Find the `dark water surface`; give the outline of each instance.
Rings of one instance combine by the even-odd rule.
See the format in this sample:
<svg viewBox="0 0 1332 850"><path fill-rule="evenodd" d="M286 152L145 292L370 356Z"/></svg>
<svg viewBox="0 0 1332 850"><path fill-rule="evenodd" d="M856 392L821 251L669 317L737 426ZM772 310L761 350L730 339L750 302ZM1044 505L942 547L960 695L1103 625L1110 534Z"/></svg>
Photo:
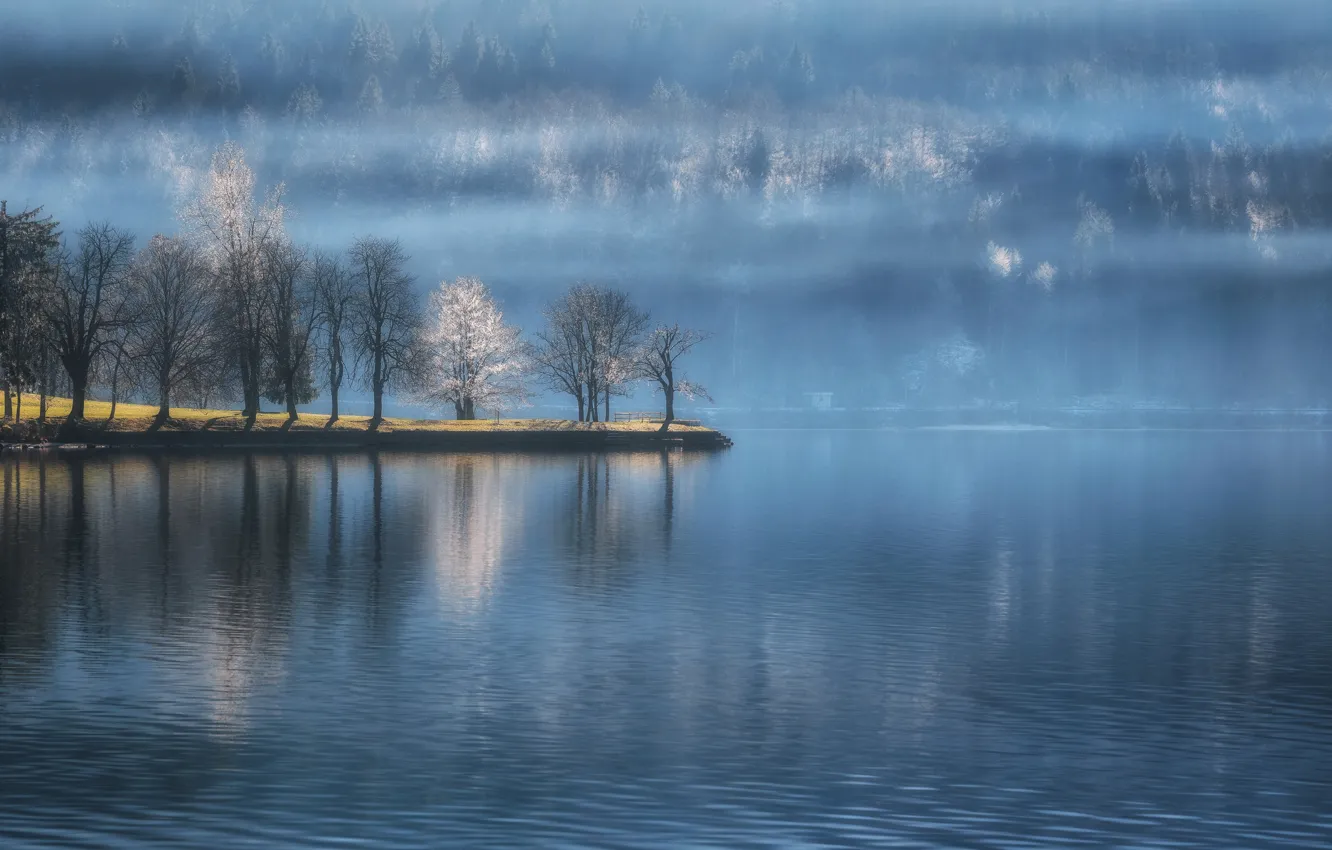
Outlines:
<svg viewBox="0 0 1332 850"><path fill-rule="evenodd" d="M5 456L0 537L0 848L35 847L1073 847L1324 848L1332 844L1332 436L1263 434L869 433L747 432L727 454L598 456L442 455Z"/></svg>

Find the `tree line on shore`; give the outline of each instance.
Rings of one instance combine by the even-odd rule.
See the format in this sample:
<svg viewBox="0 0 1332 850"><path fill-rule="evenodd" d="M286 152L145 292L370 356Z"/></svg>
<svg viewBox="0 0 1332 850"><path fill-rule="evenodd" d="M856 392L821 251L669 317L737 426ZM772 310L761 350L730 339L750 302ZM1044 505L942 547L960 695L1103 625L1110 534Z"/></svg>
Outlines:
<svg viewBox="0 0 1332 850"><path fill-rule="evenodd" d="M339 394L348 385L367 390L373 399L372 430L383 421L384 395L395 391L466 420L524 405L537 386L575 398L580 422L611 418L611 397L627 395L644 381L663 394L666 428L674 417L674 396L708 397L705 389L682 374L679 361L708 335L676 324L653 325L624 291L579 282L543 310L545 326L528 340L509 322L482 280L466 276L442 282L423 304L417 294L407 254L399 240L370 235L359 237L341 254L318 250L294 242L285 232L282 185L260 198L242 147L230 142L218 148L207 171L178 211L181 234L155 236L136 251L135 235L110 223L91 223L66 240L56 220L36 208L13 213L0 201L0 363L6 419L19 418L23 391L38 392L43 399L65 388L72 400L70 421L83 421L90 389L104 387L113 403L134 395L158 402L157 428L169 421L171 406L186 400L201 407L237 398L251 427L264 400L285 406L289 424L299 419L298 408L327 391L331 407L330 426L339 419Z"/></svg>

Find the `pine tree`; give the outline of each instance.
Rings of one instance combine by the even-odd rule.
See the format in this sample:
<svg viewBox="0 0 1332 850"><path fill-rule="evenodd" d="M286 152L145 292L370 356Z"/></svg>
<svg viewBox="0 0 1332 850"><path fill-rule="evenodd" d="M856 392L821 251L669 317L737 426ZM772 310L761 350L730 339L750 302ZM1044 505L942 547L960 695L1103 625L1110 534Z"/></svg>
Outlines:
<svg viewBox="0 0 1332 850"><path fill-rule="evenodd" d="M476 96L474 83L485 51L485 43L480 36L474 23L470 21L464 29L457 49L454 54L452 66L455 75L465 95L469 97Z"/></svg>
<svg viewBox="0 0 1332 850"><path fill-rule="evenodd" d="M363 114L370 116L376 116L382 113L384 107L382 90L377 75L371 74L363 86L357 102L358 110Z"/></svg>
<svg viewBox="0 0 1332 850"><path fill-rule="evenodd" d="M5 201L0 200L0 363L5 385L5 417L13 417L12 391L31 381L31 367L34 361L33 340L33 315L26 315L33 301L32 294L41 278L51 268L59 242L59 225L51 217L41 218L41 207L9 215Z"/></svg>
<svg viewBox="0 0 1332 850"><path fill-rule="evenodd" d="M438 77L444 68L444 54L442 44L432 22L428 17L416 31L413 48L406 58L409 73L420 78L434 79Z"/></svg>
<svg viewBox="0 0 1332 850"><path fill-rule="evenodd" d="M790 100L797 101L805 97L812 86L815 78L813 62L809 54L800 48L798 44L793 44L792 48L780 68L780 83L782 94Z"/></svg>
<svg viewBox="0 0 1332 850"><path fill-rule="evenodd" d="M557 41L557 36L554 26L548 22L543 25L540 37L534 42L524 64L534 78L541 81L549 81L556 66L556 56L555 45Z"/></svg>
<svg viewBox="0 0 1332 850"><path fill-rule="evenodd" d="M517 65L513 53L501 43L498 37L493 37L487 41L474 75L473 86L476 97L483 99L497 99L512 91L517 75Z"/></svg>
<svg viewBox="0 0 1332 850"><path fill-rule="evenodd" d="M174 103L181 105L192 105L197 89L197 84L191 60L187 55L179 61L175 67L169 89L171 98Z"/></svg>
<svg viewBox="0 0 1332 850"><path fill-rule="evenodd" d="M282 42L269 32L264 35L261 43L260 54L268 68L269 74L275 79L281 76L285 70L286 64L286 50Z"/></svg>
<svg viewBox="0 0 1332 850"><path fill-rule="evenodd" d="M302 127L307 127L316 121L323 107L323 102L317 89L311 83L301 83L293 92L288 101L286 112L296 125Z"/></svg>
<svg viewBox="0 0 1332 850"><path fill-rule="evenodd" d="M219 103L225 108L233 108L239 104L241 89L239 74L237 66L232 55L228 54L224 60L217 81Z"/></svg>

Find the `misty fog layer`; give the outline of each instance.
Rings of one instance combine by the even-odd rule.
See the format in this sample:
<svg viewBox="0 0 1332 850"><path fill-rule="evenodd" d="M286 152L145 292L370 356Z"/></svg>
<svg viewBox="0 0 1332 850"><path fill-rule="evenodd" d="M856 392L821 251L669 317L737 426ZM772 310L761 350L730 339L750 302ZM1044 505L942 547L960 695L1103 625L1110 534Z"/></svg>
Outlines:
<svg viewBox="0 0 1332 850"><path fill-rule="evenodd" d="M806 392L833 392L838 406L1109 400L1197 404L1325 405L1331 399L1328 274L1332 264L1332 19L1319 2L955 2L923 4L787 0L721 3L498 0L439 2L61 1L5 4L0 14L0 195L16 206L44 205L70 232L84 221L110 219L147 237L176 229L175 211L222 140L241 142L263 185L287 184L293 235L334 249L365 233L401 238L422 291L446 277L480 276L524 329L538 326L541 306L579 279L625 288L647 308L715 332L693 369L722 407L800 405Z"/></svg>

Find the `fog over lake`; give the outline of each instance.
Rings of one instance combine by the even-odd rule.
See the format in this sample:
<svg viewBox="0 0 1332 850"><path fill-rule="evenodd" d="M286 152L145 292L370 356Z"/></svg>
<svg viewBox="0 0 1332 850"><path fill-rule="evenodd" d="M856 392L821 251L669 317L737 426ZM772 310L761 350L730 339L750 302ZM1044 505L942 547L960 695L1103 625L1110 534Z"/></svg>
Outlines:
<svg viewBox="0 0 1332 850"><path fill-rule="evenodd" d="M837 407L1076 402L1319 407L1327 405L1329 217L1329 22L1316 2L961 2L649 2L625 5L591 0L487 0L483 2L82 2L8 3L0 42L0 185L11 204L42 204L71 231L85 221L110 218L146 237L178 229L173 211L224 138L242 143L264 186L286 183L292 235L338 251L365 233L402 238L422 292L444 278L479 275L523 328L536 328L542 304L580 278L627 289L655 312L716 333L696 371L723 407L801 406L807 392L834 392Z"/></svg>

